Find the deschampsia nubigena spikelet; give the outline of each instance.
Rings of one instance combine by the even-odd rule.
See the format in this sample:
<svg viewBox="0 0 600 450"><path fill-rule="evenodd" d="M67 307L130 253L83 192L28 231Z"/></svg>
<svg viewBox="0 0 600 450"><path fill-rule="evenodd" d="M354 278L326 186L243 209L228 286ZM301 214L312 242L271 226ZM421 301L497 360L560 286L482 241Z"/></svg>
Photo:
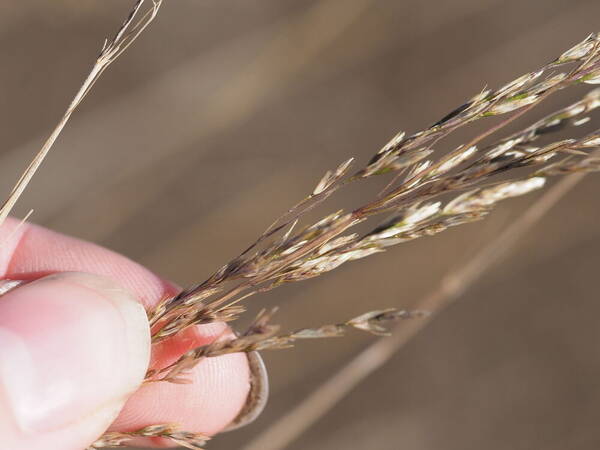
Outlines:
<svg viewBox="0 0 600 450"><path fill-rule="evenodd" d="M600 89L593 90L578 100L502 139L492 140L490 136L520 118L541 102L558 91L581 84L600 84L600 36L595 33L538 70L526 74L495 90L485 89L429 127L410 135L399 133L373 155L365 165L351 172L353 159L349 159L324 175L310 194L278 219L244 251L205 280L162 302L148 314L155 344L195 324L235 320L245 311L240 301L285 284L318 276L351 261L384 251L397 244L438 233L454 226L483 219L501 200L523 195L543 187L550 176L600 170L600 158L592 152L600 145L600 130L581 136L551 140L555 132L569 132L590 121L589 114L600 106ZM377 333L384 331L380 324L387 321L417 317L425 313L387 310L371 312L345 322L278 335L278 327L269 323L270 314L262 314L244 334L191 350L167 367L155 368L148 373L148 382L185 382L185 372L206 358L233 352L285 348L299 339L339 336L349 327ZM389 173L394 179L374 198L350 211L337 211L312 224L300 226L302 215L319 205L344 186ZM497 116L496 122L485 131L440 157L436 156L443 139L458 129L474 122ZM353 231L355 226L387 213L388 218L364 234ZM122 445L133 436L149 432L145 430L103 439L112 445ZM189 437L188 448L201 448L201 444ZM167 425L158 425L150 431L174 430ZM182 445L180 433L173 440ZM542 136L550 141L537 145Z"/></svg>

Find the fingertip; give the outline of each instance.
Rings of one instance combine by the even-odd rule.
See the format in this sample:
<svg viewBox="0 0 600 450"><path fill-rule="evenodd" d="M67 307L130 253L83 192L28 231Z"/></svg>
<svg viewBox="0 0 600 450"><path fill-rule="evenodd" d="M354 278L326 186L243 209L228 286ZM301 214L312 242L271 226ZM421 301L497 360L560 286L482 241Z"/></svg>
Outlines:
<svg viewBox="0 0 600 450"><path fill-rule="evenodd" d="M246 403L251 385L251 372L246 354L236 353L202 360L188 375L190 384L177 384L165 382L153 383L142 386L136 393L129 398L119 417L110 428L121 431L128 431L159 423L178 423L183 429L213 435L225 429L238 415ZM154 351L153 361L161 366L167 365L187 350L210 342L228 332L228 327L220 322L195 327L172 339Z"/></svg>
<svg viewBox="0 0 600 450"><path fill-rule="evenodd" d="M156 424L178 422L187 430L214 434L221 431L233 422L238 423L239 413L247 409L255 385L251 380L252 376L246 354L234 354L211 359L201 363L191 374L192 385L178 385L163 383L143 387L133 395L112 426L110 430L129 431ZM149 309L162 299L176 293L177 287L163 280L135 262L102 247L51 231L37 225L27 224L19 227L20 221L10 218L0 230L0 239L10 235L4 247L0 246L0 267L5 277L31 280L52 273L76 270L99 274L114 280L136 295L137 299ZM215 323L191 328L154 349L152 358L157 363L167 364L191 348L206 344L219 337L229 336L231 332L224 324ZM264 374L262 387L267 386ZM113 365L112 370L118 369L118 365ZM257 409L249 408L256 413Z"/></svg>
<svg viewBox="0 0 600 450"><path fill-rule="evenodd" d="M110 424L124 403L126 396L135 390L143 380L149 360L150 336L145 312L133 296L108 280L87 274L63 273L25 284L5 294L0 304L0 415L4 424L10 423L3 436L18 443L20 448L36 448L35 445L43 443L44 448L84 448Z"/></svg>

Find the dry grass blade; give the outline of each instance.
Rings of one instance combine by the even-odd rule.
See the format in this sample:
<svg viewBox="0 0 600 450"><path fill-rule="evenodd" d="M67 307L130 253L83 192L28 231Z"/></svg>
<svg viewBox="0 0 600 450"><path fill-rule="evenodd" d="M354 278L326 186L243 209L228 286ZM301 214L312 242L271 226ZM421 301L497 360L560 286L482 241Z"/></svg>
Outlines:
<svg viewBox="0 0 600 450"><path fill-rule="evenodd" d="M59 122L40 150L18 180L8 197L0 208L0 225L5 221L9 214L46 157L73 113L103 73L137 38L152 21L156 16L163 0L151 0L151 6L147 11L143 11L143 5L146 0L138 0L130 13L114 37L105 41L101 51L94 65Z"/></svg>

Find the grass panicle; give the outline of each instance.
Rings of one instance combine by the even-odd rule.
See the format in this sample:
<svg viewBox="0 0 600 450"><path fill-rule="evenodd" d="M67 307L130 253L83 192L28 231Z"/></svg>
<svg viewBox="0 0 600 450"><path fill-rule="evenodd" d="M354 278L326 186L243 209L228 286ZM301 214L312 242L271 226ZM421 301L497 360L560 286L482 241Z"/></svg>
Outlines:
<svg viewBox="0 0 600 450"><path fill-rule="evenodd" d="M348 262L381 252L394 245L421 237L436 234L450 227L482 219L501 200L522 195L543 187L547 176L599 170L598 158L590 154L600 140L600 130L582 137L552 141L540 146L534 145L538 139L551 137L554 133L584 125L589 119L588 114L600 106L600 90L591 91L580 100L532 124L510 136L482 146L483 140L518 118L556 91L581 84L597 84L600 71L600 39L596 33L592 35L537 71L526 74L496 90L486 89L426 129L410 135L399 133L378 151L367 164L350 175L353 159L326 173L309 195L270 226L251 246L204 281L161 303L149 315L155 343L165 339L192 325L216 320L234 320L244 311L239 303L249 297L285 284L318 276ZM386 173L395 173L395 179L375 198L351 211L337 211L310 225L292 228L279 239L274 237L288 226L297 224L302 215L328 198L337 190L349 184ZM500 122L442 157L432 158L442 139L463 126L492 116L508 116ZM358 224L381 214L392 214L390 218L363 235L346 232ZM530 172L507 181L496 181L499 175L505 176L524 168ZM567 65L572 65L570 71L559 71Z"/></svg>
<svg viewBox="0 0 600 450"><path fill-rule="evenodd" d="M482 219L501 201L530 193L545 186L548 177L600 171L600 159L594 151L600 146L600 129L579 137L574 130L590 122L590 113L600 106L600 88L589 92L579 100L503 138L493 140L491 136L522 117L547 98L562 90L584 84L600 84L600 35L594 33L538 70L525 74L497 89L484 89L430 126L413 134L399 132L358 169L352 157L321 177L312 192L270 225L252 244L206 279L159 303L148 315L154 344L169 338L194 325L222 321L235 321L245 310L241 301L286 284L320 276L347 262L361 259L414 239L434 235L452 227ZM185 383L187 372L205 359L231 353L288 348L299 340L343 336L348 329L357 329L377 335L387 335L387 324L404 319L427 318L428 312L388 309L369 312L343 322L279 334L279 326L270 323L275 310L261 313L244 333L190 350L168 366L147 372L147 382ZM58 124L0 208L0 224L4 221L54 144L71 116L102 74L139 36L156 17L163 0L139 0L113 38L106 40L90 72ZM208 439L206 435L181 430L176 424L158 424L127 432L107 432L89 448L123 447L136 438L161 438L190 449L202 449ZM392 179L370 200L350 210L333 211L314 223L302 224L302 217L345 186L389 174ZM459 128L495 117L495 123L466 142L449 151L442 147L442 141ZM355 226L367 223L368 232L358 232ZM572 137L557 139L557 132L568 133Z"/></svg>
<svg viewBox="0 0 600 450"><path fill-rule="evenodd" d="M494 91L486 89L426 129L407 137L404 132L398 134L377 152L364 167L348 175L354 159L350 159L324 175L310 194L276 221L247 249L204 281L161 303L149 315L155 343L172 336L192 325L218 320L233 321L245 310L239 303L251 296L290 282L305 280L323 274L347 262L381 252L391 246L421 237L436 234L450 227L482 219L502 200L523 195L543 187L548 176L596 171L600 169L600 158L591 152L600 145L600 130L581 137L557 140L538 146L533 145L538 139L588 123L591 112L600 106L600 90L591 91L580 100L502 139L481 147L482 141L522 116L553 93L577 84L600 84L600 37L593 34L542 68L521 77ZM416 317L425 314L390 311L371 312L346 322L277 335L279 327L268 322L272 314L263 313L244 334L235 338L221 340L189 351L172 364L148 374L150 381L187 382L185 374L203 359L228 353L286 348L299 339L341 336L348 326L378 333L385 330L379 323L392 319ZM388 173L395 173L394 178L375 199L349 212L339 211L296 231L300 218L347 184ZM434 146L454 131L474 121L501 115L508 116L470 141L436 160ZM363 235L345 232L361 222L385 212L392 216ZM493 177L523 168L528 169L530 174L506 181L495 181ZM555 72L567 64L574 65L569 72ZM273 237L289 226L289 230L278 239ZM444 195L452 197L448 200L437 200Z"/></svg>

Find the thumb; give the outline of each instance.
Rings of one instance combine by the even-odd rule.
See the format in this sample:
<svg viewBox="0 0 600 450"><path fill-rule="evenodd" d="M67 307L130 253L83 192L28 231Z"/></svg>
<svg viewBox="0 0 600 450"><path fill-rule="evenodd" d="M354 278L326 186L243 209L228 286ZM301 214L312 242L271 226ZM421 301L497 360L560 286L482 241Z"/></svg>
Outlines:
<svg viewBox="0 0 600 450"><path fill-rule="evenodd" d="M14 450L28 448L43 448L49 450L81 450L94 441L114 420L129 394L136 390L144 378L150 355L150 334L145 311L134 297L107 279L83 273L59 273L19 286L0 297L0 450Z"/></svg>

